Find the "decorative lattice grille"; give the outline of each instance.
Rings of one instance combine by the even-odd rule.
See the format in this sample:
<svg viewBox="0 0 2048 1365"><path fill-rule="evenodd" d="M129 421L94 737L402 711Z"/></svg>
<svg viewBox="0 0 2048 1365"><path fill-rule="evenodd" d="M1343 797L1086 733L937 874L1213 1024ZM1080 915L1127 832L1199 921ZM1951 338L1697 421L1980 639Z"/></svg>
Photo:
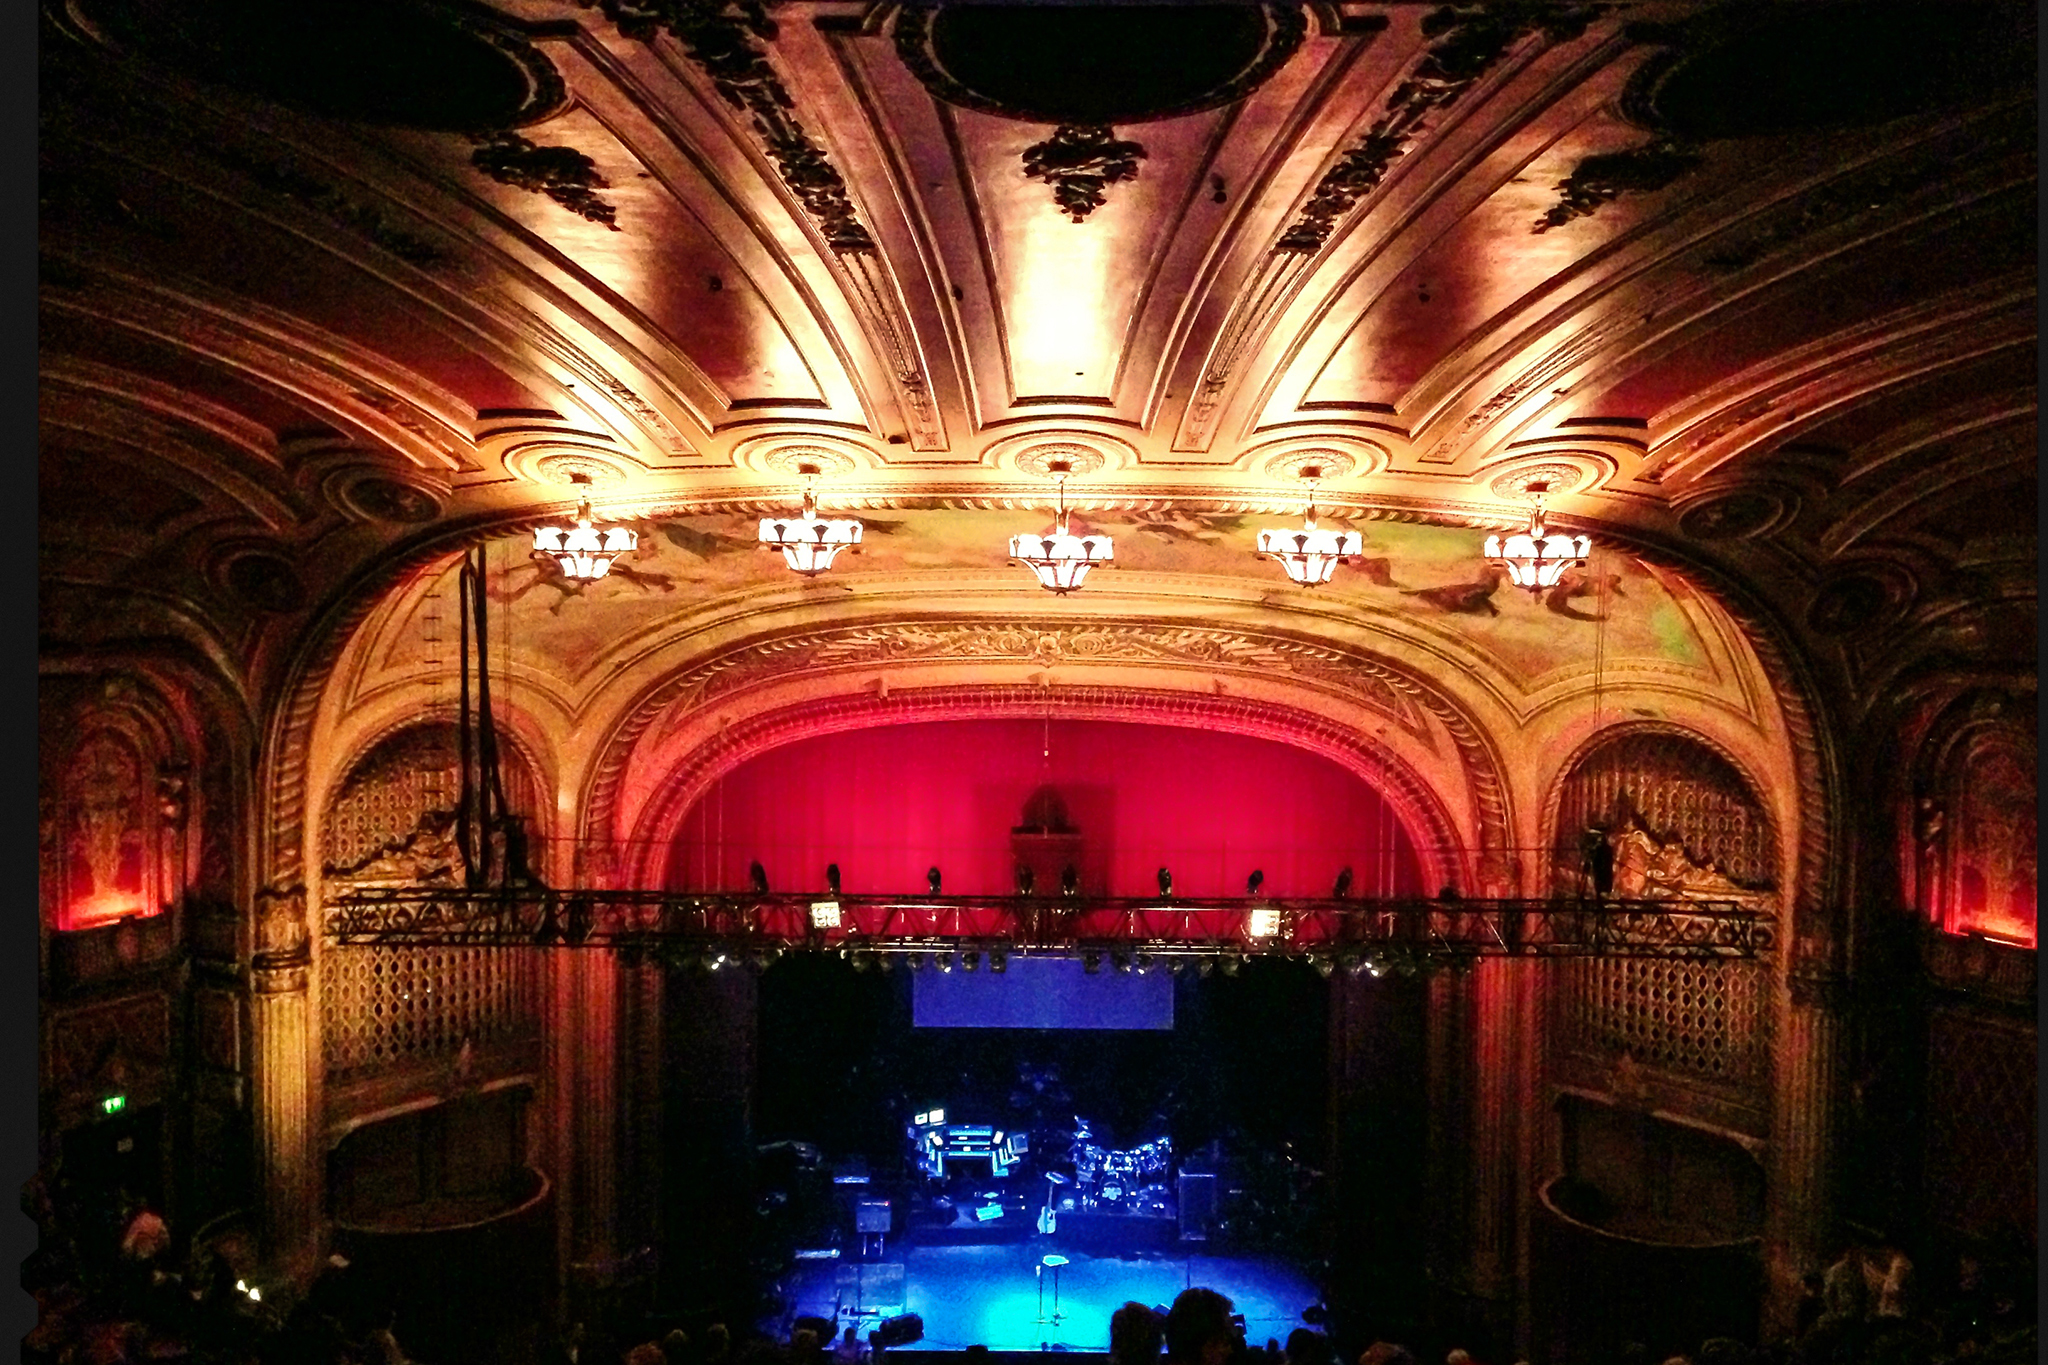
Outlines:
<svg viewBox="0 0 2048 1365"><path fill-rule="evenodd" d="M1771 1036L1769 964L1754 962L1702 963L1641 959L1575 961L1566 967L1566 999L1561 1021L1567 1047L1605 1059L1626 1053L1641 1065L1752 1090L1767 1086Z"/></svg>
<svg viewBox="0 0 2048 1365"><path fill-rule="evenodd" d="M323 955L321 986L323 1049L329 1075L342 1077L396 1064L447 1059L467 1041L479 1045L538 1035L538 962L532 952L497 948L336 947ZM428 813L452 811L459 785L457 737L453 725L443 722L413 727L382 742L353 769L331 803L323 829L323 861L331 876L406 843ZM503 766L508 798L516 812L536 812L537 786L523 766L508 757Z"/></svg>
<svg viewBox="0 0 2048 1365"><path fill-rule="evenodd" d="M324 831L323 852L327 869L352 867L408 838L426 812L454 810L459 782L457 740L452 726L443 724L410 729L382 743L353 770L329 808Z"/></svg>
<svg viewBox="0 0 2048 1365"><path fill-rule="evenodd" d="M323 1047L329 1076L340 1076L390 1065L452 1056L467 1040L479 1046L530 1036L538 1030L537 962L531 950L494 948L347 947L330 950L324 957L322 976Z"/></svg>

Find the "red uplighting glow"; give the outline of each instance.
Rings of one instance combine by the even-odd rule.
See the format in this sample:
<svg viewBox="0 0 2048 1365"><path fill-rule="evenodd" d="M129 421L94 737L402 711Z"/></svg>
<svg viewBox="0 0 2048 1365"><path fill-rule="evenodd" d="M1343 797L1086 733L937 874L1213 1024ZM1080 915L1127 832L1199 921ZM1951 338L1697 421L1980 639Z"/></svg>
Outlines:
<svg viewBox="0 0 2048 1365"><path fill-rule="evenodd" d="M941 866L948 895L999 895L1011 892L1018 857L1015 833L1035 792L1052 786L1077 837L1070 846L1084 895L1155 896L1158 868L1171 867L1176 897L1242 896L1249 872L1263 869L1265 893L1277 897L1327 896L1340 868L1354 868L1353 896L1422 894L1422 879L1410 835L1372 786L1331 760L1270 740L1196 729L1122 722L1003 720L928 722L803 739L750 760L718 782L688 813L670 853L666 884L681 891L744 888L751 859L761 859L776 889L823 888L826 864L839 863L846 894L897 894L923 888L928 867Z"/></svg>

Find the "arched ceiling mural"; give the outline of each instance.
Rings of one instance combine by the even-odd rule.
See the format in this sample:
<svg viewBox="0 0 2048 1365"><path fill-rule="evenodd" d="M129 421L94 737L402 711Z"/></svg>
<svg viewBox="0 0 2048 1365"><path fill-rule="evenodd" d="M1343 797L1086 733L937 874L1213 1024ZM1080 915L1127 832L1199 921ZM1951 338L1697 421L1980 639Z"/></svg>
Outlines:
<svg viewBox="0 0 2048 1365"><path fill-rule="evenodd" d="M1117 536L1119 565L1085 590L1123 603L1294 591L1248 553L1256 526L1288 521L1304 462L1325 467L1325 513L1365 532L1366 555L1307 609L1325 620L1392 621L1526 696L1602 657L1732 688L1713 590L1773 627L1855 707L1931 669L2032 670L2036 326L2033 7L2004 0L1762 7L1686 3L1455 5L1345 3L1168 12L1092 8L1029 24L1012 12L839 0L759 6L700 0L410 0L285 10L244 0L45 0L39 97L41 533L45 640L67 648L122 634L184 637L266 698L342 605L449 538L518 527L570 503L569 472L593 476L601 509L639 520L646 552L577 600L509 563L492 587L514 609L513 645L568 691L656 621L775 595L858 596L870 574L927 588L1002 573L1002 539L1043 525L1049 451L1080 452L1077 515ZM1534 602L1478 582L1474 547L1484 528L1514 526L1540 477L1557 520L1609 546L1604 629L1584 592ZM753 549L747 516L795 504L800 462L821 464L824 500L870 520L862 558L806 589Z"/></svg>

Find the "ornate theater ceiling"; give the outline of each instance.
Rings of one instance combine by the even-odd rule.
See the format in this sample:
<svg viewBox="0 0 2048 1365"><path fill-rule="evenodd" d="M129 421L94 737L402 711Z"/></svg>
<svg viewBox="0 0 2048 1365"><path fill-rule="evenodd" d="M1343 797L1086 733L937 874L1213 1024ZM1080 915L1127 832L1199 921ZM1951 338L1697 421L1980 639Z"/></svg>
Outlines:
<svg viewBox="0 0 2048 1365"><path fill-rule="evenodd" d="M1929 668L2034 669L2036 204L2033 6L2000 0L1747 7L1649 3L1353 4L1055 9L697 0L382 0L282 7L255 0L46 0L41 74L41 515L46 639L180 635L262 693L315 624L490 527L505 533L490 591L516 618L516 645L567 684L659 620L756 595L857 595L865 578L1013 593L1019 611L1050 603L1002 554L1005 537L1049 522L1049 462L1074 463L1077 520L1116 536L1118 560L1085 590L1163 602L1192 582L1248 600L1297 593L1251 541L1299 513L1303 467L1322 469L1321 507L1366 537L1316 611L1390 619L1521 695L1602 653L1713 679L1722 644L1701 587L1785 631L1863 699ZM1476 556L1482 530L1517 526L1538 483L1557 522L1621 553L1567 590L1534 600L1495 581ZM583 590L524 562L516 528L571 504L570 473L591 478L600 511L638 523L645 552ZM868 521L863 553L806 586L753 546L750 517L796 505L801 465L820 468L824 508Z"/></svg>

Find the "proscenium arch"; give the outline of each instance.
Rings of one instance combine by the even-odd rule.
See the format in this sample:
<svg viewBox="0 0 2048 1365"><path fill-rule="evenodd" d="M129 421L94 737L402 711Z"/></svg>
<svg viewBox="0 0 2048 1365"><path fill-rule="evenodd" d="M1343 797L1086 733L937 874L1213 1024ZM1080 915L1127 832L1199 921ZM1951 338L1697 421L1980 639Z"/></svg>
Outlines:
<svg viewBox="0 0 2048 1365"><path fill-rule="evenodd" d="M1206 729L1282 743L1327 758L1363 781L1389 803L1408 834L1429 885L1472 886L1480 866L1480 850L1464 845L1449 810L1432 787L1404 761L1376 748L1354 730L1302 709L1266 701L1164 689L1080 685L1059 687L1054 695L1059 719L1120 722ZM663 877L669 848L690 809L718 780L748 760L798 740L833 733L938 720L1040 719L1048 713L1047 689L1027 685L987 683L911 688L881 696L862 691L776 707L723 729L665 775L630 834L618 872L632 885L653 886ZM1481 827L1481 843L1496 835Z"/></svg>

